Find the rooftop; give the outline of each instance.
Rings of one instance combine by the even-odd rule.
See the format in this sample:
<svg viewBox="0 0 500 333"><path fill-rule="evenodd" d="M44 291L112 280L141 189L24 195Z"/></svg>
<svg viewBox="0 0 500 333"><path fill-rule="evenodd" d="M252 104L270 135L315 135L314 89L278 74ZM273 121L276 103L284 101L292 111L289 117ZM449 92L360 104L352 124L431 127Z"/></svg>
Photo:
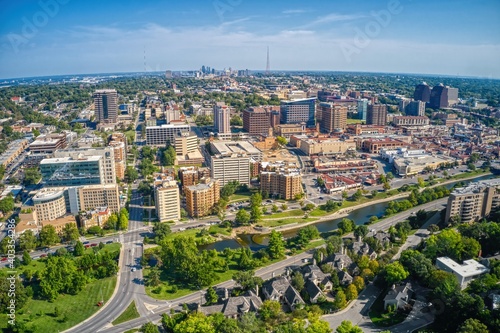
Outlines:
<svg viewBox="0 0 500 333"><path fill-rule="evenodd" d="M462 265L447 257L441 257L437 258L437 262L439 262L457 274L463 277L469 277L488 272L489 270L487 267L472 259L463 261L465 262Z"/></svg>

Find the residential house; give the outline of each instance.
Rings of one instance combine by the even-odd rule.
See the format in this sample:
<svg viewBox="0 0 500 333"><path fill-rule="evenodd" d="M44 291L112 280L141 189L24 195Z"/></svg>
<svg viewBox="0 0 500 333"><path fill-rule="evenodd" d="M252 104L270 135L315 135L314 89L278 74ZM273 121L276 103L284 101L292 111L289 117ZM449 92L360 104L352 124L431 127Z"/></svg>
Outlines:
<svg viewBox="0 0 500 333"><path fill-rule="evenodd" d="M259 310L262 305L262 301L254 292L249 292L249 294L245 296L229 297L223 299L222 303L208 306L199 306L197 311L204 313L205 315L209 315L221 312L226 318L231 318L236 319L240 317L244 314L250 312L255 312Z"/></svg>
<svg viewBox="0 0 500 333"><path fill-rule="evenodd" d="M306 304L302 298L297 290L290 284L289 280L285 277L277 277L267 282L262 288L263 293L266 300L271 300L280 302L281 304L285 304L289 306L293 311L296 307L301 304Z"/></svg>
<svg viewBox="0 0 500 333"><path fill-rule="evenodd" d="M384 309L391 305L395 305L399 310L407 305L411 295L411 284L407 283L403 285L397 285L399 286L393 285L392 288L388 292L384 299Z"/></svg>

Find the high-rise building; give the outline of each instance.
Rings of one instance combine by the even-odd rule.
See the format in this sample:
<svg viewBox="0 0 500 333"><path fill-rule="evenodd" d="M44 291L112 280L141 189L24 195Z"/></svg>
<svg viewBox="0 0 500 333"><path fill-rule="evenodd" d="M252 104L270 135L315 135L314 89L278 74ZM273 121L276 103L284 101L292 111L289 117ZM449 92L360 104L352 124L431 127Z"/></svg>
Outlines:
<svg viewBox="0 0 500 333"><path fill-rule="evenodd" d="M418 101L422 101L426 103L430 101L431 90L427 83L423 82L424 83L418 84L415 88L414 95L414 99Z"/></svg>
<svg viewBox="0 0 500 333"><path fill-rule="evenodd" d="M261 192L265 192L271 196L276 196L282 199L289 200L294 199L296 195L302 193L302 178L300 172L293 170L278 170L270 172L265 171L261 172L260 176Z"/></svg>
<svg viewBox="0 0 500 333"><path fill-rule="evenodd" d="M200 177L200 175L197 167L191 166L189 167L183 167L179 168L178 175L178 177L181 182L182 187L190 186L193 185L197 184Z"/></svg>
<svg viewBox="0 0 500 333"><path fill-rule="evenodd" d="M155 203L157 216L160 222L171 221L176 221L180 220L180 208L179 189L175 180L166 180L159 185L155 189Z"/></svg>
<svg viewBox="0 0 500 333"><path fill-rule="evenodd" d="M220 180L221 187L232 181L237 181L241 184L250 185L250 157L245 154L227 153L225 154L218 154L211 157L211 178Z"/></svg>
<svg viewBox="0 0 500 333"><path fill-rule="evenodd" d="M220 184L219 180L214 180L202 178L199 184L195 185L187 186L184 189L186 197L186 209L188 213L191 217L201 217L210 214L213 208L220 198Z"/></svg>
<svg viewBox="0 0 500 333"><path fill-rule="evenodd" d="M480 220L482 217L486 216L494 209L500 206L500 179L492 179L490 180L485 180L473 183L464 188L455 189L449 196L447 205L445 221L447 222L453 218L458 218L461 222L466 223Z"/></svg>
<svg viewBox="0 0 500 333"><path fill-rule="evenodd" d="M198 145L198 138L196 134L187 132L182 133L182 132L177 134L175 138L174 146L175 146L176 155L184 156L185 155L192 152L198 151L199 146Z"/></svg>
<svg viewBox="0 0 500 333"><path fill-rule="evenodd" d="M408 105L410 104L411 100L406 98L403 98L399 100L399 111L403 113L406 113Z"/></svg>
<svg viewBox="0 0 500 333"><path fill-rule="evenodd" d="M253 107L242 111L243 125L243 129L252 135L266 135L271 127L271 111L263 108L264 107Z"/></svg>
<svg viewBox="0 0 500 333"><path fill-rule="evenodd" d="M58 158L53 158L43 159L40 163L40 170L43 182L48 186L73 186L99 184L106 184L105 175L104 164L101 156L92 156L88 157L83 157L78 159L74 159L70 157Z"/></svg>
<svg viewBox="0 0 500 333"><path fill-rule="evenodd" d="M347 107L338 105L331 103L322 102L319 106L319 110L321 114L322 119L320 125L322 131L329 133L333 132L337 130L345 130L347 127Z"/></svg>
<svg viewBox="0 0 500 333"><path fill-rule="evenodd" d="M357 101L357 105L358 119L362 120L366 122L367 117L368 101L367 99L360 99Z"/></svg>
<svg viewBox="0 0 500 333"><path fill-rule="evenodd" d="M43 188L34 195L32 199L38 221L42 222L54 220L60 217L65 215L67 212L67 208L65 196L65 188Z"/></svg>
<svg viewBox="0 0 500 333"><path fill-rule="evenodd" d="M104 89L95 91L94 96L95 111L97 122L116 123L118 118L117 91L113 89Z"/></svg>
<svg viewBox="0 0 500 333"><path fill-rule="evenodd" d="M429 103L431 108L437 109L440 108L445 108L458 102L458 89L449 87L442 84L434 86L431 92L430 101Z"/></svg>
<svg viewBox="0 0 500 333"><path fill-rule="evenodd" d="M306 122L306 127L311 128L315 128L315 98L309 98L305 99L302 99L286 101L282 101L280 106L280 110L281 124L299 124L303 122Z"/></svg>
<svg viewBox="0 0 500 333"><path fill-rule="evenodd" d="M230 126L230 108L222 102L217 102L213 109L214 113L214 130L218 133L222 134L226 134L231 133Z"/></svg>
<svg viewBox="0 0 500 333"><path fill-rule="evenodd" d="M387 105L381 104L375 104L373 105L369 105L367 111L367 123L368 125L372 125L385 126L387 122Z"/></svg>
<svg viewBox="0 0 500 333"><path fill-rule="evenodd" d="M78 196L78 205L79 211L85 211L93 209L100 207L107 207L112 212L118 212L120 208L119 189L117 184L106 184L104 185L99 185L85 186L74 188L77 192ZM72 187L67 190L70 194L70 201L72 196Z"/></svg>
<svg viewBox="0 0 500 333"><path fill-rule="evenodd" d="M425 116L425 102L423 101L411 101L408 105L405 110L407 116Z"/></svg>
<svg viewBox="0 0 500 333"><path fill-rule="evenodd" d="M187 124L164 124L160 126L146 126L146 137L147 145L156 146L166 146L167 142L171 144L175 144L175 139L179 133L190 133L190 126Z"/></svg>

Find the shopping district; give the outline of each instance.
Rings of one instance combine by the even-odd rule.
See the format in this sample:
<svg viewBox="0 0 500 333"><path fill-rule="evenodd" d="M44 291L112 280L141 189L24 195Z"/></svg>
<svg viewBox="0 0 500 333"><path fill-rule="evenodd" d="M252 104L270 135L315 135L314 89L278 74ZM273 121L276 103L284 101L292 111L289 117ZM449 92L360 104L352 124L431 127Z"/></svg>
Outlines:
<svg viewBox="0 0 500 333"><path fill-rule="evenodd" d="M218 313L238 321L254 312L266 325L284 325L273 311L279 311L306 319L302 332L329 332L348 320L367 332L407 332L449 318L461 324L463 307L479 306L488 327L500 327L500 288L494 286L500 279L500 228L498 224L500 201L499 133L500 109L479 98L462 98L459 89L441 84L417 83L411 93L361 90L354 84L323 83L322 77L310 75L253 76L246 71L211 71L205 68L187 78L170 71L153 79L159 87L132 92L91 81L72 88L91 91L82 108L61 99L41 104L29 94L8 96L10 102L1 106L0 126L6 146L0 157L3 172L0 214L2 218L2 267L16 267L25 287L38 278L21 274L26 260L48 261L81 248L96 254L104 246L121 243L111 275L119 275L118 293L132 283L142 296L109 295L92 310L98 314L115 306L114 321L132 301L138 312L137 327L148 321L165 323L165 317L178 322L189 316L210 317ZM126 326L93 324L92 318L69 332L124 332ZM14 110L28 110L54 122L30 122ZM50 298L39 280L42 299L56 300L58 294L72 293L62 287ZM296 315L305 309L320 312L322 320ZM75 116L64 130L57 126L72 112ZM15 219L15 232L7 234L8 219ZM464 301L458 305L448 298L452 294ZM106 305L121 296L125 304ZM15 254L8 245L11 238L16 241ZM366 216L354 215L359 208ZM326 331L319 328L324 320Z"/></svg>

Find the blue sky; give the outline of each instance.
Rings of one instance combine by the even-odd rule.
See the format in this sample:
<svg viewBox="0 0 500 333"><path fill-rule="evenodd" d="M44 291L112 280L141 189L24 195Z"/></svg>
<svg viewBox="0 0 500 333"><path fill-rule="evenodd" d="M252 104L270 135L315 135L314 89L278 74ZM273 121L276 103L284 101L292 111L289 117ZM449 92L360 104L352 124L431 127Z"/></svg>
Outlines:
<svg viewBox="0 0 500 333"><path fill-rule="evenodd" d="M258 0L145 1L45 0L38 1L18 0L0 0L0 78L64 74L144 71L144 49L148 71L179 70L197 69L204 65L220 69L266 69L266 46L270 48L271 70L323 70L443 74L500 78L500 1L496 0L389 0L385 1L359 0L262 1Z"/></svg>

